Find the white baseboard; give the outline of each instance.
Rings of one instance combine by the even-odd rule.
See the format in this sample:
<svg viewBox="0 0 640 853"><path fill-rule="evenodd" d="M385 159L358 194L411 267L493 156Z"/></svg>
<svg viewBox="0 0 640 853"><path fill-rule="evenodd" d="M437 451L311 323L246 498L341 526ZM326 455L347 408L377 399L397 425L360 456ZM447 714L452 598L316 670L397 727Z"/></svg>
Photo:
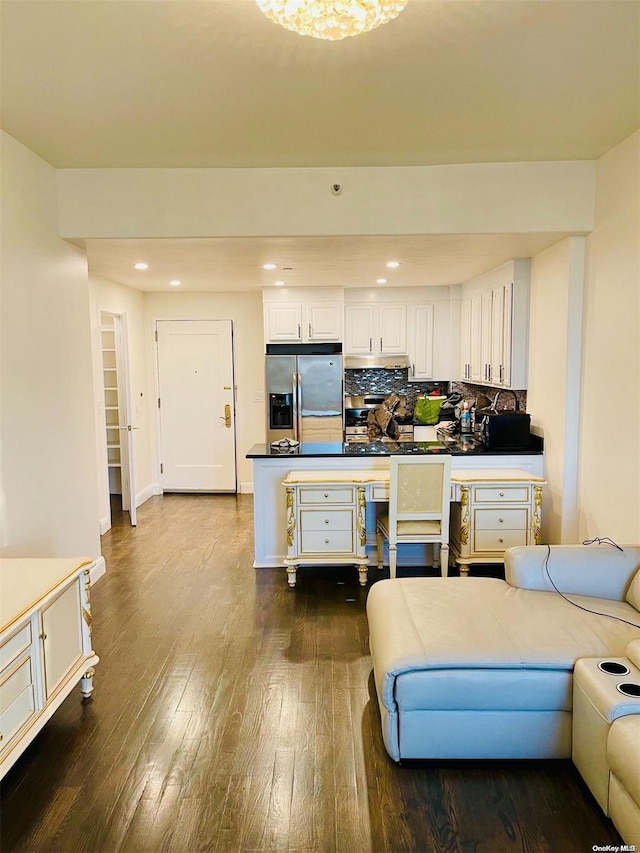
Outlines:
<svg viewBox="0 0 640 853"><path fill-rule="evenodd" d="M104 535L111 527L111 522L109 517L105 517L99 520L99 525L100 535Z"/></svg>
<svg viewBox="0 0 640 853"><path fill-rule="evenodd" d="M240 483L239 482L238 493L243 494L254 494L254 485L252 481L248 482Z"/></svg>
<svg viewBox="0 0 640 853"><path fill-rule="evenodd" d="M94 585L100 578L106 574L106 562L103 556L96 558L95 562L90 571L90 579L91 585Z"/></svg>
<svg viewBox="0 0 640 853"><path fill-rule="evenodd" d="M153 496L163 494L162 487L157 483L152 483L144 489L136 494L136 507L141 505Z"/></svg>

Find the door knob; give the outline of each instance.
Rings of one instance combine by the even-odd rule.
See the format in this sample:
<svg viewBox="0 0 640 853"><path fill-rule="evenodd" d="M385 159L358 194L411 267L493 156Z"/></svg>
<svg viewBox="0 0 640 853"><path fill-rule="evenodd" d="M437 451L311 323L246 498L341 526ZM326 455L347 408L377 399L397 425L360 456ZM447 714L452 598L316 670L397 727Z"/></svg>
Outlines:
<svg viewBox="0 0 640 853"><path fill-rule="evenodd" d="M226 429L231 427L231 409L229 404L226 404L224 408L224 416L220 416L220 419L224 420Z"/></svg>

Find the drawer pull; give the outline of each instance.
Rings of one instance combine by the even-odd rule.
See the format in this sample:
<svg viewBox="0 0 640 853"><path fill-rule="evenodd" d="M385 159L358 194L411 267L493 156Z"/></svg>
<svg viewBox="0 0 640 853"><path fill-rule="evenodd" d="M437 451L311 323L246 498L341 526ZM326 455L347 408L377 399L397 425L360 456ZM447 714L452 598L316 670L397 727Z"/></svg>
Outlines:
<svg viewBox="0 0 640 853"><path fill-rule="evenodd" d="M329 544L329 539L325 539L324 542L325 544Z"/></svg>
<svg viewBox="0 0 640 853"><path fill-rule="evenodd" d="M499 543L503 544L502 543L505 541L501 538L498 539Z"/></svg>
<svg viewBox="0 0 640 853"><path fill-rule="evenodd" d="M503 523L504 519L502 518L500 518L498 519L499 523Z"/></svg>
<svg viewBox="0 0 640 853"><path fill-rule="evenodd" d="M40 639L45 640L47 639L47 635L44 632L39 635Z"/></svg>
<svg viewBox="0 0 640 853"><path fill-rule="evenodd" d="M499 495L500 497L504 497L504 492L500 492Z"/></svg>
<svg viewBox="0 0 640 853"><path fill-rule="evenodd" d="M324 493L324 497L327 498L329 497L329 494L328 493Z"/></svg>
<svg viewBox="0 0 640 853"><path fill-rule="evenodd" d="M325 524L329 524L329 519L325 519L324 522Z"/></svg>
<svg viewBox="0 0 640 853"><path fill-rule="evenodd" d="M3 742L1 741L5 738L4 737L0 732L0 742Z"/></svg>

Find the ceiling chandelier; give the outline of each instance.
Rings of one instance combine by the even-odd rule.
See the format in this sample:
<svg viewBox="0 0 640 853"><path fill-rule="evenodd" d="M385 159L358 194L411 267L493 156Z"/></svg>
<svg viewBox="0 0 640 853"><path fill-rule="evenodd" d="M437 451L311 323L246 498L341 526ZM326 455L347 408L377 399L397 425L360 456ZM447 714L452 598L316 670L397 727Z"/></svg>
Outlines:
<svg viewBox="0 0 640 853"><path fill-rule="evenodd" d="M366 32L396 17L406 5L409 0L256 0L258 6L263 13L273 21L300 34L322 39L336 40Z"/></svg>

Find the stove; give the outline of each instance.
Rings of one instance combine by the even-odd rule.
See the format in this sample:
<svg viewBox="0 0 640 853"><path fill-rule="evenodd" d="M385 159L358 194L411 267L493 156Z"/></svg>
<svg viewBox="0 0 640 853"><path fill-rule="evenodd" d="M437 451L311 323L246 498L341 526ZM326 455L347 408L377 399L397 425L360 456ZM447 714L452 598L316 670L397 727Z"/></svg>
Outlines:
<svg viewBox="0 0 640 853"><path fill-rule="evenodd" d="M350 443L369 443L367 422L369 413L379 407L390 394L395 393L390 391L386 393L371 392L358 396L346 397L344 402L345 410L345 442ZM395 416L399 431L398 442L412 442L414 434L413 429L413 413L403 417ZM406 397L398 395L403 407L406 406ZM382 442L395 441L384 436Z"/></svg>

